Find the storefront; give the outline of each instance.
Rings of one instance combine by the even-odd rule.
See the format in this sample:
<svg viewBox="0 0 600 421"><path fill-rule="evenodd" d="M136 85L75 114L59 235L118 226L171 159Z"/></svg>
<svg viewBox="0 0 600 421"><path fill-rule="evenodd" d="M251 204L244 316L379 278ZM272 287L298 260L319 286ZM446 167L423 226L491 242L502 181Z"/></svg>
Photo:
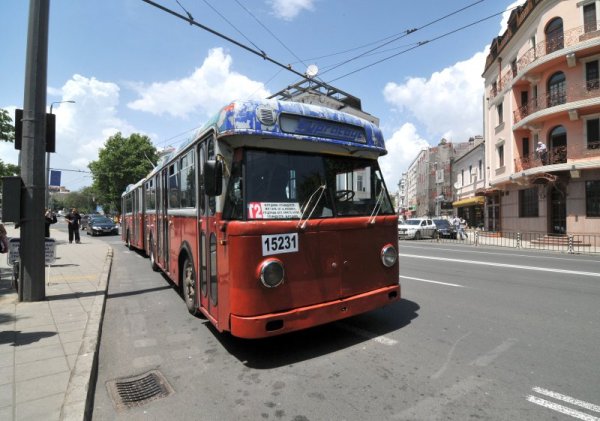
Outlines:
<svg viewBox="0 0 600 421"><path fill-rule="evenodd" d="M485 197L481 196L475 196L469 198L458 200L452 203L452 207L456 209L456 213L460 218L464 218L470 228L477 228L484 229L485 211Z"/></svg>

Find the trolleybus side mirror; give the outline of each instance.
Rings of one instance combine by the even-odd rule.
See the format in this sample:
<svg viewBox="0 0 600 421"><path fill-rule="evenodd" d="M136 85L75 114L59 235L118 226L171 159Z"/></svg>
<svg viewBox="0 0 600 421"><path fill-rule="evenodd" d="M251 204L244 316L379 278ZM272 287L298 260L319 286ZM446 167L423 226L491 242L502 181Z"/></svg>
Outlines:
<svg viewBox="0 0 600 421"><path fill-rule="evenodd" d="M222 191L223 175L223 162L214 160L210 160L205 163L204 173L205 191L208 196L217 196L221 195Z"/></svg>

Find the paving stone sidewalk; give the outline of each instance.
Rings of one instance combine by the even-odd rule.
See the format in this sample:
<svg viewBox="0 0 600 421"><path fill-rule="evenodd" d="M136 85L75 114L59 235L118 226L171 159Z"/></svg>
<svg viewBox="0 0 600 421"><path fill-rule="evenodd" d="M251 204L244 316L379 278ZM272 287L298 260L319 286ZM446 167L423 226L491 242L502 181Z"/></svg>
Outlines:
<svg viewBox="0 0 600 421"><path fill-rule="evenodd" d="M0 254L0 420L86 420L88 389L95 381L95 363L106 292L112 261L113 249L101 240L81 235L81 244L68 244L67 233L51 228L51 236L56 242L56 261L46 271L45 285L46 301L30 303L19 302L16 290L11 286L12 269L8 267L7 254ZM9 237L19 237L19 231L10 222L6 226Z"/></svg>

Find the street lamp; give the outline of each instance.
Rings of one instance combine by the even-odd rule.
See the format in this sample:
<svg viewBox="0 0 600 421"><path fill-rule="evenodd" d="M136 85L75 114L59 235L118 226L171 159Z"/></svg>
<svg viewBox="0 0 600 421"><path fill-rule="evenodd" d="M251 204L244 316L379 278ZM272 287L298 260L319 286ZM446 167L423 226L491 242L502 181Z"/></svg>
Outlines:
<svg viewBox="0 0 600 421"><path fill-rule="evenodd" d="M45 207L48 208L49 206L49 194L50 172L50 152L47 152L46 163L46 188ZM73 103L74 105L75 101L73 100L67 100L63 101L56 101L51 103L50 108L49 114L52 114L54 104L69 103Z"/></svg>

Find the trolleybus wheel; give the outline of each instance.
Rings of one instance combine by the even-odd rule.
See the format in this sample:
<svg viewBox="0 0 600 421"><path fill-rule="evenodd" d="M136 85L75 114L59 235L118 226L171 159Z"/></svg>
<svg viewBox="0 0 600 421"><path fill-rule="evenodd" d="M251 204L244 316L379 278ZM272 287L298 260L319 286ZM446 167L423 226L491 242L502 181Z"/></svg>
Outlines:
<svg viewBox="0 0 600 421"><path fill-rule="evenodd" d="M183 264L182 277L182 284L183 296L188 310L191 315L197 316L199 312L196 303L197 292L195 271L192 262L190 258L186 257Z"/></svg>
<svg viewBox="0 0 600 421"><path fill-rule="evenodd" d="M160 269L159 268L156 262L154 251L154 246L153 241L154 240L150 239L149 246L149 258L151 265L152 270L154 271L158 271Z"/></svg>

